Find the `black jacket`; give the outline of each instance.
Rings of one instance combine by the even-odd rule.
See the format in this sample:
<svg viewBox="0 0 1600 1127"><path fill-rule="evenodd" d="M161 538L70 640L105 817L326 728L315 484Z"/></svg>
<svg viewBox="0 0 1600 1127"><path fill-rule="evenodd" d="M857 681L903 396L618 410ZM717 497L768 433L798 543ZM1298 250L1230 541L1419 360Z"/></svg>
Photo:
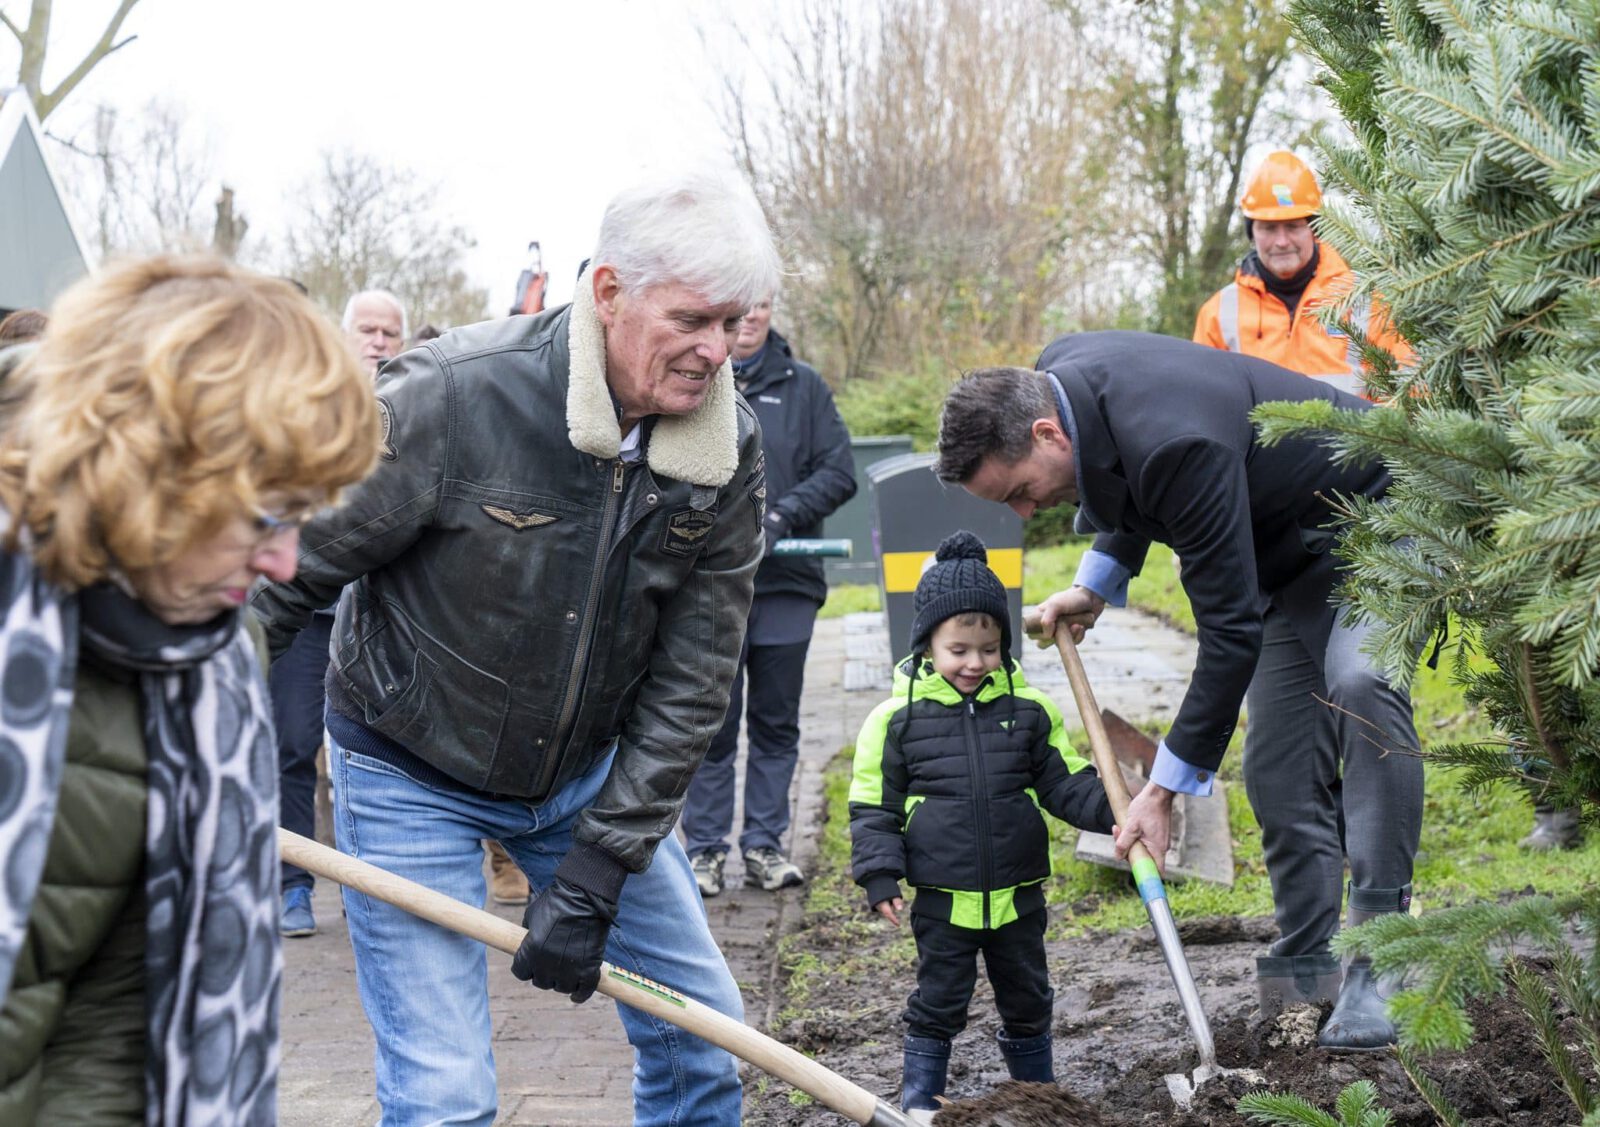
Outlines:
<svg viewBox="0 0 1600 1127"><path fill-rule="evenodd" d="M1349 410L1371 410L1374 404L1263 360L1162 336L1128 332L1090 332L1061 337L1045 350L1035 366L1058 377L1072 410L1080 491L1079 530L1100 532L1094 546L1138 573L1151 540L1169 544L1182 562L1182 580L1196 618L1199 649L1195 672L1166 741L1171 752L1193 766L1213 771L1223 757L1260 652L1264 600L1330 551L1335 539L1332 503L1339 495L1382 496L1390 478L1380 463L1337 466L1326 444L1304 436L1263 447L1248 414L1262 402L1320 399Z"/></svg>
<svg viewBox="0 0 1600 1127"><path fill-rule="evenodd" d="M934 670L931 662L913 655L897 667L893 695L869 715L857 740L849 799L853 875L873 905L898 894L901 878L918 888L917 911L967 928L997 928L1043 905L1041 884L1051 873L1048 832L1043 810L1083 829L1108 833L1112 826L1111 808L1095 771L1068 744L1061 715L1047 695L1027 685L1020 669L994 672L968 699Z"/></svg>
<svg viewBox="0 0 1600 1127"><path fill-rule="evenodd" d="M765 456L769 509L785 516L791 537L812 538L820 536L822 521L857 493L849 435L825 381L811 367L794 358L787 340L771 331L758 367L740 378L741 390L760 423ZM822 604L827 595L823 561L815 557L769 557L763 561L756 575L756 595L798 593Z"/></svg>
<svg viewBox="0 0 1600 1127"><path fill-rule="evenodd" d="M614 739L619 747L609 777L575 825L574 840L600 849L631 871L642 871L679 814L686 788L726 710L763 544L759 428L724 370L695 414L657 418L646 439L646 460L629 464L617 457L621 434L605 382L604 333L584 285L583 304L461 328L389 362L377 383L387 436L377 471L304 531L298 577L256 596L276 656L313 611L347 589L337 608L329 706L474 790L539 801L592 768Z"/></svg>

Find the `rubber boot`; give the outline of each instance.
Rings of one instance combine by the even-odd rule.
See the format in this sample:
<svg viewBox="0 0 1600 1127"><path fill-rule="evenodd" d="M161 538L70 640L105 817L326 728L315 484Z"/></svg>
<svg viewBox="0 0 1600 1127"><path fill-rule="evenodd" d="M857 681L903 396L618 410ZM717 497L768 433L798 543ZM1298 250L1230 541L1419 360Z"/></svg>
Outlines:
<svg viewBox="0 0 1600 1127"><path fill-rule="evenodd" d="M1316 955L1286 956L1263 956L1256 959L1256 969L1260 1021L1274 1020L1284 1009L1297 1004L1330 1005L1337 999L1343 979L1343 970L1337 957L1329 952Z"/></svg>
<svg viewBox="0 0 1600 1127"><path fill-rule="evenodd" d="M1055 1080L1052 1049L1054 1037L1048 1032L1031 1037L1011 1038L1002 1030L997 1032L997 1040L1010 1075L1013 1080L1053 1084Z"/></svg>
<svg viewBox="0 0 1600 1127"><path fill-rule="evenodd" d="M1346 967L1344 980L1335 1007L1318 1038L1321 1047L1336 1051L1355 1052L1382 1051L1397 1041L1397 1031L1388 1014L1388 999L1398 992L1402 984L1400 975L1378 975L1374 971L1369 957L1352 958ZM1350 888L1346 925L1353 928L1380 915L1409 910L1411 887L1407 885L1398 889L1368 889Z"/></svg>
<svg viewBox="0 0 1600 1127"><path fill-rule="evenodd" d="M1535 807L1534 823L1531 832L1518 842L1521 848L1537 852L1572 849L1582 842L1582 831L1579 819L1579 810L1575 808L1559 809L1550 806L1540 805Z"/></svg>
<svg viewBox="0 0 1600 1127"><path fill-rule="evenodd" d="M933 1097L944 1094L951 1046L948 1040L907 1035L904 1040L901 1110L936 1110L940 1106Z"/></svg>

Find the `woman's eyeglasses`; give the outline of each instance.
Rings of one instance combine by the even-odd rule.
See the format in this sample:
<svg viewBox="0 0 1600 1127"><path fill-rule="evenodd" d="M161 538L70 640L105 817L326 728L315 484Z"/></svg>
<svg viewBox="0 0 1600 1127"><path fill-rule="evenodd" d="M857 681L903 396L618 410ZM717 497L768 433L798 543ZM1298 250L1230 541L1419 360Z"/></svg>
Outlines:
<svg viewBox="0 0 1600 1127"><path fill-rule="evenodd" d="M321 508L305 507L277 513L258 508L253 514L252 521L255 532L255 538L252 545L253 549L258 550L280 536L292 531L301 530L321 512Z"/></svg>

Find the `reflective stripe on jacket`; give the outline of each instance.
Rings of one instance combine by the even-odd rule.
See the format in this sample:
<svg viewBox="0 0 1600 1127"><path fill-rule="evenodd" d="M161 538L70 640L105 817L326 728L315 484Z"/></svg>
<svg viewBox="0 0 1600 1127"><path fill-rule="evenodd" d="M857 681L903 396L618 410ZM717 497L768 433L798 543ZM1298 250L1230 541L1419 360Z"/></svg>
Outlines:
<svg viewBox="0 0 1600 1127"><path fill-rule="evenodd" d="M1329 243L1319 241L1319 264L1292 317L1282 300L1268 291L1249 258L1250 271L1241 266L1233 282L1212 296L1202 307L1197 317L1193 338L1197 343L1260 358L1327 382L1341 390L1368 398L1362 361L1356 341L1337 327L1324 326L1317 311L1338 302L1355 285L1354 273ZM1360 302L1349 316L1354 326L1406 364L1412 351L1391 327L1385 310Z"/></svg>

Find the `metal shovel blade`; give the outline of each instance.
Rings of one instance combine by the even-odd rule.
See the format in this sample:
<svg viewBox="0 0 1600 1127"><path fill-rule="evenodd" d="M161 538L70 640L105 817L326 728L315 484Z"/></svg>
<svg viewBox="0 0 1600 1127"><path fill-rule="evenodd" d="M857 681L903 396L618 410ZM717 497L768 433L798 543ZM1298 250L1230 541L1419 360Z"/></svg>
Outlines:
<svg viewBox="0 0 1600 1127"><path fill-rule="evenodd" d="M1166 1074L1164 1078L1169 1094L1179 1110L1188 1110L1201 1086L1209 1080L1224 1076L1238 1076L1253 1084L1265 1084L1264 1077L1256 1070L1245 1068L1235 1069L1222 1067L1213 1063L1203 1062L1195 1069L1192 1078L1182 1074Z"/></svg>

